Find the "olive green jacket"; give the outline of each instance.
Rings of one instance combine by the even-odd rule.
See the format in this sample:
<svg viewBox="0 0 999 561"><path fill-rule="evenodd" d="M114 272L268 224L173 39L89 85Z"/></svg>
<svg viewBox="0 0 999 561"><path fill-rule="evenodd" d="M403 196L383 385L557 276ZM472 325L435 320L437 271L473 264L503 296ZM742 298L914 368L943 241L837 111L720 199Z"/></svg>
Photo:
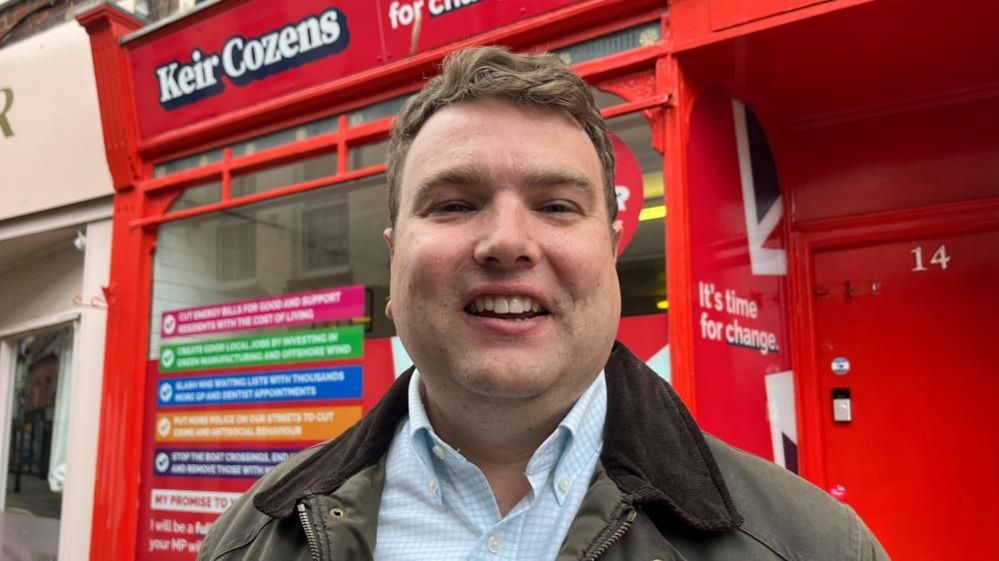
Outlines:
<svg viewBox="0 0 999 561"><path fill-rule="evenodd" d="M621 344L616 344L605 368L608 391L608 406L603 449L593 480L556 560L729 561L888 560L884 551L853 510L782 468L735 449L710 436L702 434L673 390ZM398 424L407 414L407 390L410 374L406 372L363 420L336 440L310 448L274 469L222 515L201 546L198 561L276 560L281 561L359 561L373 558L381 493L384 487L386 454Z"/></svg>

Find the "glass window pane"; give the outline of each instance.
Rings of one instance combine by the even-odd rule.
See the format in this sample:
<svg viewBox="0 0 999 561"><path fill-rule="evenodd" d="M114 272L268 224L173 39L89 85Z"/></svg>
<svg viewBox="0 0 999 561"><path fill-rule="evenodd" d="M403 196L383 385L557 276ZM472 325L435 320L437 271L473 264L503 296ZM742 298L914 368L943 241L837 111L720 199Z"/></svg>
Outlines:
<svg viewBox="0 0 999 561"><path fill-rule="evenodd" d="M354 170L361 169L372 166L385 163L387 155L388 141L383 141L349 149L349 169Z"/></svg>
<svg viewBox="0 0 999 561"><path fill-rule="evenodd" d="M160 177L174 173L203 166L221 161L223 157L223 153L222 149L214 149L202 153L196 154L168 162L158 164L154 166L154 177Z"/></svg>
<svg viewBox="0 0 999 561"><path fill-rule="evenodd" d="M618 260L618 269L622 292L622 316L629 316L662 313L667 309L665 234L665 206L663 184L663 162L661 154L652 148L651 128L649 123L641 113L634 113L608 120L609 130L621 138L636 156L643 175L643 211L640 216L635 235Z"/></svg>
<svg viewBox="0 0 999 561"><path fill-rule="evenodd" d="M66 326L23 337L14 341L12 346L16 355L9 423L7 476L0 536L5 552L14 554L13 558L36 559L56 559L62 502L62 493L66 472L66 447L69 422L68 418L70 370L72 362L72 327Z"/></svg>
<svg viewBox="0 0 999 561"><path fill-rule="evenodd" d="M412 94L402 96L373 104L354 111L347 114L348 122L349 127L353 127L397 114Z"/></svg>
<svg viewBox="0 0 999 561"><path fill-rule="evenodd" d="M235 198L257 193L335 174L337 170L337 157L335 151L310 158L283 165L232 177L232 196Z"/></svg>
<svg viewBox="0 0 999 561"><path fill-rule="evenodd" d="M221 201L221 182L214 182L208 184L190 187L186 188L181 195L174 202L169 209L170 212L193 208Z"/></svg>
<svg viewBox="0 0 999 561"><path fill-rule="evenodd" d="M320 120L290 128L233 144L232 151L234 157L247 155L264 150L296 142L320 135L335 132L338 128L338 117L329 117Z"/></svg>
<svg viewBox="0 0 999 561"><path fill-rule="evenodd" d="M369 302L384 302L388 294L389 258L381 233L387 225L384 175L209 214L160 225L153 275L153 305L151 324L150 357L159 356L162 311L347 285L360 284L366 287ZM367 337L388 337L394 335L394 326L384 315L384 305L374 305L366 312L369 319Z"/></svg>

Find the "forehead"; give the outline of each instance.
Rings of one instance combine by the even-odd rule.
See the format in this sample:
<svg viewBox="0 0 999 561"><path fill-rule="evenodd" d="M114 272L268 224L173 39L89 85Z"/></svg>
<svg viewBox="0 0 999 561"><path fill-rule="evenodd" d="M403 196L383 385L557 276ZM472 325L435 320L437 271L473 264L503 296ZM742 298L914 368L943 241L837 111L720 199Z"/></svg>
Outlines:
<svg viewBox="0 0 999 561"><path fill-rule="evenodd" d="M596 187L601 184L601 170L595 147L580 125L565 113L498 100L478 100L458 103L441 109L428 119L415 138L408 152L400 182L402 205L411 194L411 187L429 175L440 173L450 168L473 164L485 174L500 180L522 173L536 173L559 169L587 176Z"/></svg>

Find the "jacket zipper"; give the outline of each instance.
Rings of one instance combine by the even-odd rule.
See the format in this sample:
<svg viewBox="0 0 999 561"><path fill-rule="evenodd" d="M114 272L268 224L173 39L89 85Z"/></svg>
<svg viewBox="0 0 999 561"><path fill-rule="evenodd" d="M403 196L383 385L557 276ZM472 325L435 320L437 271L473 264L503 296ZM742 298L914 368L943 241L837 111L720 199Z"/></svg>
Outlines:
<svg viewBox="0 0 999 561"><path fill-rule="evenodd" d="M622 538L632 525L637 516L637 510L633 507L629 505L627 508L627 513L622 517L618 518L617 526L594 548L583 559L583 561L594 561L604 554L612 545Z"/></svg>
<svg viewBox="0 0 999 561"><path fill-rule="evenodd" d="M321 561L321 554L316 533L311 521L308 516L308 509L304 503L298 503L297 506L298 515L304 531L311 555L312 561Z"/></svg>

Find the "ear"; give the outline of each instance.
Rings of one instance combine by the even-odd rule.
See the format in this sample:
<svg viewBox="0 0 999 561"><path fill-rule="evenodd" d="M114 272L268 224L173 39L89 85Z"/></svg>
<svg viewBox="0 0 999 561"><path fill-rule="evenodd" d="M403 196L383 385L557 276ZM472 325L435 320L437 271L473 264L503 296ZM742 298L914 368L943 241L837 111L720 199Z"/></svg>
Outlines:
<svg viewBox="0 0 999 561"><path fill-rule="evenodd" d="M383 238L385 241L390 253L390 257L393 253L393 241L392 237L393 233L393 228L388 226L383 232Z"/></svg>
<svg viewBox="0 0 999 561"><path fill-rule="evenodd" d="M383 232L383 238L385 241L390 253L390 257L394 254L393 237L392 239L393 231L392 227L388 227ZM394 321L391 305L391 295L386 300L385 314L387 318Z"/></svg>
<svg viewBox="0 0 999 561"><path fill-rule="evenodd" d="M623 226L623 220L618 219L613 222L612 227L613 238L612 243L613 256L615 260L619 257L621 248L620 245L622 240Z"/></svg>

